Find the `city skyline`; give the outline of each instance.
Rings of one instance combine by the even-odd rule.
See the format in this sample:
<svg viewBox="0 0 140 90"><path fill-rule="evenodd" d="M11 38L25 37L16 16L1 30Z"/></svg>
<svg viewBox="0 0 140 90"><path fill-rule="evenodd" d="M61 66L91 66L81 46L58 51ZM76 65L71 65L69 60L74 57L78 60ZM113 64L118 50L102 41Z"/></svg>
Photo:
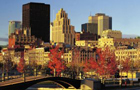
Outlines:
<svg viewBox="0 0 140 90"><path fill-rule="evenodd" d="M47 0L27 0L17 1L19 0L9 1L5 0L0 2L0 32L1 30L0 37L0 90L7 90L11 89L16 90L20 87L21 90L36 89L62 89L97 90L116 90L125 89L129 90L133 88L137 88L136 90L140 89L139 82L140 84L140 35L139 18L140 12L136 9L139 8L138 2L133 2L129 0L125 0L121 1L117 0L105 0L107 1L99 0L88 0L84 1L76 0L77 1L71 0L58 0L51 1Z"/></svg>
<svg viewBox="0 0 140 90"><path fill-rule="evenodd" d="M71 25L75 26L75 31L80 31L81 29L81 24L89 22L88 21L88 17L90 14L94 16L97 13L104 13L112 17L112 29L114 30L118 30L122 31L123 34L127 34L140 35L138 31L140 28L140 27L138 27L140 23L138 18L136 18L140 15L140 11L137 10L137 8L139 8L138 2L140 2L140 1L136 0L134 3L134 1L126 0L121 1L115 0L116 1L109 0L105 1L97 0L99 1L93 0L83 1L81 2L80 0L74 1L67 1L67 2L63 0L61 2L56 0L53 2L54 1L38 0L32 0L20 1L16 0L12 1L5 0L0 2L0 11L1 15L0 20L1 20L0 25L0 31L1 31L0 35L0 44L5 44L8 42L1 42L7 40L6 38L8 38L8 21L14 20L17 21L22 21L22 5L31 2L39 2L47 4L50 4L51 9L50 14L51 12L51 23L55 18L55 16L59 9L62 8L68 13L69 17L71 20ZM10 15L9 13L10 11Z"/></svg>

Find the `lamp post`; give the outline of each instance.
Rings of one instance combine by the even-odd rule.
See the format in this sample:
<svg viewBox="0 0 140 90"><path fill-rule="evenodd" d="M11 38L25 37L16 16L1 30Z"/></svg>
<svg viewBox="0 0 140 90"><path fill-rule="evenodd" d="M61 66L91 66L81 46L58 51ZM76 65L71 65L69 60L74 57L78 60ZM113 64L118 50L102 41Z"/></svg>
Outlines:
<svg viewBox="0 0 140 90"><path fill-rule="evenodd" d="M61 77L63 77L63 72L61 70ZM63 60L63 55L61 55L61 57ZM62 64L62 60L61 61Z"/></svg>
<svg viewBox="0 0 140 90"><path fill-rule="evenodd" d="M131 84L133 87L133 73L134 67L133 69L134 60L132 60L131 67L132 77Z"/></svg>
<svg viewBox="0 0 140 90"><path fill-rule="evenodd" d="M121 77L119 85L122 86L122 70L123 68L121 64L118 66L118 70L119 69L121 73Z"/></svg>
<svg viewBox="0 0 140 90"><path fill-rule="evenodd" d="M3 59L3 66L2 79L3 83L5 80L5 66L4 63L5 65L4 61L4 57L5 53L3 52L2 51Z"/></svg>
<svg viewBox="0 0 140 90"><path fill-rule="evenodd" d="M54 67L54 78L56 75L56 69Z"/></svg>

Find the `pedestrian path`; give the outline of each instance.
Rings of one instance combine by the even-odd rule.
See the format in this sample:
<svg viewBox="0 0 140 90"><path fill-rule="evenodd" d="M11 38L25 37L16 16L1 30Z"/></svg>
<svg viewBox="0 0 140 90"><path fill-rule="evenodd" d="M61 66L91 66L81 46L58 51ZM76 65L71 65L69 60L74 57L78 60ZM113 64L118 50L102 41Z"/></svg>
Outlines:
<svg viewBox="0 0 140 90"><path fill-rule="evenodd" d="M16 78L18 79L14 79L8 80L4 82L0 82L0 88L2 86L6 86L15 84L24 82L23 78ZM46 77L44 76L28 76L30 77L25 77L26 82L27 81L31 81L39 79L42 79Z"/></svg>

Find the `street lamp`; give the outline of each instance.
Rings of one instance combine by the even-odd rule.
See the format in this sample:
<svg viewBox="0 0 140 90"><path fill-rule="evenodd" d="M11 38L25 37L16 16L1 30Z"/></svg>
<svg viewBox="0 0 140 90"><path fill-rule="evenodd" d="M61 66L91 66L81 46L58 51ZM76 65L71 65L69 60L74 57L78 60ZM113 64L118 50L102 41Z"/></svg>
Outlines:
<svg viewBox="0 0 140 90"><path fill-rule="evenodd" d="M134 67L133 69L134 60L131 60L131 69L132 77L131 84L133 87L133 73Z"/></svg>
<svg viewBox="0 0 140 90"><path fill-rule="evenodd" d="M119 83L121 87L122 85L122 70L123 68L121 64L119 66L118 64L118 69L119 69L121 73L121 77L120 82L121 83Z"/></svg>
<svg viewBox="0 0 140 90"><path fill-rule="evenodd" d="M61 78L63 76L63 72L61 70ZM62 54L61 57L63 59L64 58ZM62 60L61 61L62 64Z"/></svg>
<svg viewBox="0 0 140 90"><path fill-rule="evenodd" d="M5 70L4 61L4 57L5 53L3 52L2 51L3 59L3 66L2 79L3 83L5 80Z"/></svg>

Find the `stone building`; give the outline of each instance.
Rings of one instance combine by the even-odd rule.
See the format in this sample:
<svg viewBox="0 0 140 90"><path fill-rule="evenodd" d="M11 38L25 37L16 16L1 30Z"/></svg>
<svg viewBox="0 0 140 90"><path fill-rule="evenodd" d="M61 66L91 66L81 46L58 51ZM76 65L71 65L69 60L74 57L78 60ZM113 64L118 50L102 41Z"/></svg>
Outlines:
<svg viewBox="0 0 140 90"><path fill-rule="evenodd" d="M114 30L108 29L109 30L105 30L102 32L102 36L101 37L114 38L122 38L122 34L121 31Z"/></svg>
<svg viewBox="0 0 140 90"><path fill-rule="evenodd" d="M84 47L88 47L93 48L98 46L98 41L88 40L78 40L80 41L76 41L75 45L77 46Z"/></svg>
<svg viewBox="0 0 140 90"><path fill-rule="evenodd" d="M56 19L53 21L52 32L52 42L60 43L59 42L65 43L70 45L74 45L75 37L75 35L74 26L70 25L70 19L68 19L68 14L61 8L56 15Z"/></svg>
<svg viewBox="0 0 140 90"><path fill-rule="evenodd" d="M85 48L87 49L83 48L79 48L77 47L76 49L72 49L67 52L64 53L64 60L67 62L65 63L69 63L73 61L71 60L77 60L77 62L81 63L85 63L84 62L92 57L95 58L95 51L94 53L93 49L91 49Z"/></svg>

